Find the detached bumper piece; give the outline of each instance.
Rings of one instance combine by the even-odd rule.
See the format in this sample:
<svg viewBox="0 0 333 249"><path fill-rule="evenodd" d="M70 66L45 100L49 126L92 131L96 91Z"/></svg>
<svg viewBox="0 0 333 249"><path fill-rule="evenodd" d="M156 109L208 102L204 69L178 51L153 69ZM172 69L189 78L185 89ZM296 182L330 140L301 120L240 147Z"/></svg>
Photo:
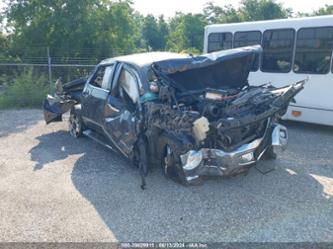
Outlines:
<svg viewBox="0 0 333 249"><path fill-rule="evenodd" d="M216 149L203 148L197 151L193 150L187 152L187 153L180 156L181 161L184 173L188 183L202 176L224 176L233 175L241 172L248 166L252 165L261 159L266 150L271 146L275 149L283 150L287 147L288 135L286 127L279 124L276 124L261 138L256 139L250 143L242 145L237 149L231 152L227 152L222 150Z"/></svg>

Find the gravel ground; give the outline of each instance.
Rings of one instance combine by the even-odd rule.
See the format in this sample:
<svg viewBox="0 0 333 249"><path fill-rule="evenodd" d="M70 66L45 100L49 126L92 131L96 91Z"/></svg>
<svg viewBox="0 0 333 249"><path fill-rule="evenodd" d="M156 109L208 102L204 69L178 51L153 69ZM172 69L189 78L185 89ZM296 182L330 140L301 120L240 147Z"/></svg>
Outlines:
<svg viewBox="0 0 333 249"><path fill-rule="evenodd" d="M281 154L277 160L261 162L261 167L275 167L274 171L264 175L253 167L248 174L230 178L219 178L206 181L201 187L184 187L164 178L158 169L147 178L147 188L144 192L139 188L140 180L138 172L124 159L87 138L72 139L67 132L67 122L45 125L40 110L20 110L18 111L0 111L0 241L201 241L205 242L218 241L275 241L312 241L333 242L333 128L295 123L288 123L290 142L288 150Z"/></svg>

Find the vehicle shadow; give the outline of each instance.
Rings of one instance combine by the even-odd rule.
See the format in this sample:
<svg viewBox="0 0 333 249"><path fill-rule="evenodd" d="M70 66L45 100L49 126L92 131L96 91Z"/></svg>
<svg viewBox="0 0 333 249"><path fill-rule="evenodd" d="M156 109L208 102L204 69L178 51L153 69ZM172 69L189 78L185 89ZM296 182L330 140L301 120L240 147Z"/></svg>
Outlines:
<svg viewBox="0 0 333 249"><path fill-rule="evenodd" d="M83 154L75 163L71 175L72 182L81 195L92 204L105 224L119 241L275 241L281 238L285 241L333 240L333 221L332 216L324 216L328 212L332 214L333 200L332 184L333 174L333 156L322 161L317 160L321 155L313 157L312 153L305 154L303 150L306 145L297 128L292 128L290 133L294 140L287 151L277 160L261 162L265 165L273 164L276 170L264 175L252 167L248 175L208 180L202 186L184 187L163 177L160 170L155 170L147 178L147 189L143 191L140 187L140 178L137 170L121 157L88 139L73 140L64 130L38 137L40 143L30 151L33 160L37 162L35 169L42 169L45 164L57 160L61 160L73 154ZM315 133L311 133L309 139L318 138ZM332 131L326 140L333 139ZM321 220L321 228L315 225ZM66 150L60 149L66 143Z"/></svg>
<svg viewBox="0 0 333 249"><path fill-rule="evenodd" d="M29 110L23 109L25 110L0 110L0 138L3 137L9 136L10 134L23 132L43 119L42 115L42 111L41 111L34 109Z"/></svg>
<svg viewBox="0 0 333 249"><path fill-rule="evenodd" d="M30 150L31 158L32 161L36 162L33 171L40 170L47 164L51 163L55 161L66 159L68 156L73 155L85 153L88 149L83 145L82 147L79 142L71 138L68 132L64 130L60 130L49 134L42 135L35 138L39 141L39 144Z"/></svg>

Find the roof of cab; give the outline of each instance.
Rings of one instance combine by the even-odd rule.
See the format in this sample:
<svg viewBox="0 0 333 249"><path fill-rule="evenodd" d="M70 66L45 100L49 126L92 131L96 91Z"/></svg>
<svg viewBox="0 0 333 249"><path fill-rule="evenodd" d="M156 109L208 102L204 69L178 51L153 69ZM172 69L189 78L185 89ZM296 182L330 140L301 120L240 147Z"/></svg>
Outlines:
<svg viewBox="0 0 333 249"><path fill-rule="evenodd" d="M109 64L114 62L117 61L123 62L131 64L135 66L142 67L148 66L153 63L156 62L172 59L187 58L190 56L186 54L182 54L167 52L149 52L147 53L141 53L122 56L106 59L104 60L100 63L101 65L105 64Z"/></svg>

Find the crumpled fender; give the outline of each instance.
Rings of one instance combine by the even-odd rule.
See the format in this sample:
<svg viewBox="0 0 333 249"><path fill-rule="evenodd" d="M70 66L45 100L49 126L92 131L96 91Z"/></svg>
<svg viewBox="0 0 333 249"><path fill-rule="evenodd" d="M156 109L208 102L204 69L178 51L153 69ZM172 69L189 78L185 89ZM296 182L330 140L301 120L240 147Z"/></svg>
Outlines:
<svg viewBox="0 0 333 249"><path fill-rule="evenodd" d="M63 114L69 111L77 102L74 100L64 100L48 95L47 99L45 99L43 103L44 119L45 120L47 125L48 124L54 122L58 122L62 121L62 114Z"/></svg>

